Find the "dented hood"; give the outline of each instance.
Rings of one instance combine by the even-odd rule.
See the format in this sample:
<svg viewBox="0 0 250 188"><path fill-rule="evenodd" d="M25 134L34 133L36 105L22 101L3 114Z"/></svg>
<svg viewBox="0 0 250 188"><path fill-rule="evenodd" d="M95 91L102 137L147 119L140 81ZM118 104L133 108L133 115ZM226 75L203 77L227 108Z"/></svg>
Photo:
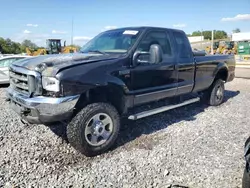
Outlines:
<svg viewBox="0 0 250 188"><path fill-rule="evenodd" d="M74 53L70 54L65 54L47 55L43 55L19 60L12 63L13 65L25 68L34 71L40 72L42 75L47 76L55 76L61 68L62 69L72 66L82 64L90 63L99 61L115 59L118 58L118 55L111 55L93 54Z"/></svg>

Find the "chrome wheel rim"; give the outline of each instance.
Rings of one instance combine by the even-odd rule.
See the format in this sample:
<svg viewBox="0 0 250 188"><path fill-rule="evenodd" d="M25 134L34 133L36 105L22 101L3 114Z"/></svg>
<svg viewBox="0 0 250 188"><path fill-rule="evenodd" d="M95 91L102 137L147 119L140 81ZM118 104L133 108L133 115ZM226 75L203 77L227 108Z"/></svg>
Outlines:
<svg viewBox="0 0 250 188"><path fill-rule="evenodd" d="M216 99L217 101L221 101L223 98L223 90L222 86L218 86L217 88L216 95Z"/></svg>
<svg viewBox="0 0 250 188"><path fill-rule="evenodd" d="M113 132L113 123L111 118L108 114L104 113L99 113L90 118L91 119L87 122L87 126L85 128L85 138L89 145L90 144L92 146L98 146L102 145L109 139Z"/></svg>

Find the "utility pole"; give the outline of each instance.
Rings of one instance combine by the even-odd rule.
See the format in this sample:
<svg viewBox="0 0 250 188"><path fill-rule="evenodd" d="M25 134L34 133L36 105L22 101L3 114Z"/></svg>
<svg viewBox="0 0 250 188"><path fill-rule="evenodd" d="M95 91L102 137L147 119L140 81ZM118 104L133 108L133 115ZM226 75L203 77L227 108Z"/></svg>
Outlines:
<svg viewBox="0 0 250 188"><path fill-rule="evenodd" d="M71 37L71 47L73 44L73 27L74 21L72 16L72 24Z"/></svg>
<svg viewBox="0 0 250 188"><path fill-rule="evenodd" d="M201 29L201 51L203 48L203 29Z"/></svg>
<svg viewBox="0 0 250 188"><path fill-rule="evenodd" d="M214 54L213 50L214 36L214 30L212 30L211 43L211 53Z"/></svg>

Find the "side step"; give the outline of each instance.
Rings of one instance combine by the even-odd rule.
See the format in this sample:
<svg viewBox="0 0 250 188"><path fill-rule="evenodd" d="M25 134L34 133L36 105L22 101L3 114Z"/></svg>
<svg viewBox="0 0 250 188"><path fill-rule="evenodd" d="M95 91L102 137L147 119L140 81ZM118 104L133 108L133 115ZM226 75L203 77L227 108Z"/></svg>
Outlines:
<svg viewBox="0 0 250 188"><path fill-rule="evenodd" d="M175 105L171 105L165 106L150 110L142 112L132 115L129 116L128 119L133 120L135 120L150 116L156 114L167 111L173 109L183 106L194 103L200 101L200 98L198 97L196 98L190 99L183 102Z"/></svg>

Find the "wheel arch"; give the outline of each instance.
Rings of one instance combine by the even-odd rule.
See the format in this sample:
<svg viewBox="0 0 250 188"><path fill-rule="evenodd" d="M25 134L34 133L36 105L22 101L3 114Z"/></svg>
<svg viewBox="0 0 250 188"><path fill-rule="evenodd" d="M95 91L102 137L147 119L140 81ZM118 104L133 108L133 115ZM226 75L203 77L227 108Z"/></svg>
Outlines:
<svg viewBox="0 0 250 188"><path fill-rule="evenodd" d="M214 80L221 79L226 82L227 82L228 78L228 67L226 63L219 63L217 67L214 72Z"/></svg>
<svg viewBox="0 0 250 188"><path fill-rule="evenodd" d="M75 110L74 114L78 113L79 111L87 105L93 103L100 102L104 102L109 103L114 106L117 110L119 114L121 114L126 113L127 109L127 98L125 95L125 90L126 88L124 86L109 82L110 83L108 83L104 85L95 86L81 94L75 106Z"/></svg>

